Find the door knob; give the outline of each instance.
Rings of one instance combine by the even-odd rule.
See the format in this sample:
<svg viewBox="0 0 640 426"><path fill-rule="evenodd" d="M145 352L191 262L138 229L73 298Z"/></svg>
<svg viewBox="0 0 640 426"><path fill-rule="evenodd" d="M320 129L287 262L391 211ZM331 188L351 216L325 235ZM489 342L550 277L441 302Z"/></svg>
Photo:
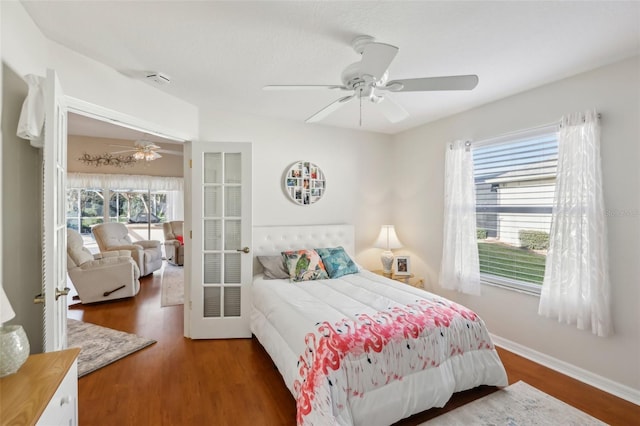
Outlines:
<svg viewBox="0 0 640 426"><path fill-rule="evenodd" d="M42 293L35 296L33 302L35 304L43 304L45 303L45 299L44 294L43 295Z"/></svg>
<svg viewBox="0 0 640 426"><path fill-rule="evenodd" d="M57 288L55 290L55 299L56 301L60 298L59 297L68 295L69 291L70 293L70 288L66 287L65 288L61 290Z"/></svg>
<svg viewBox="0 0 640 426"><path fill-rule="evenodd" d="M242 249L237 249L236 251L245 253L246 254L250 252L250 251L249 247L245 247Z"/></svg>

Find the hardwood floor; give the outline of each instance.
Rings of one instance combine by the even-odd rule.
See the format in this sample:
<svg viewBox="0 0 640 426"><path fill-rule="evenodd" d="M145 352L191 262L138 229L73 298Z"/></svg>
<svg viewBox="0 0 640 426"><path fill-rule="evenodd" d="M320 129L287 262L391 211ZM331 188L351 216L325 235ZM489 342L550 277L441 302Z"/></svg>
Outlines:
<svg viewBox="0 0 640 426"><path fill-rule="evenodd" d="M160 307L160 271L142 279L140 293L134 298L91 305L72 305L68 317L155 339L157 343L79 379L79 425L234 425L295 425L295 402L269 357L256 339L216 340L193 340L183 337L183 306ZM521 380L612 425L638 424L640 407L591 387L499 348L511 384ZM444 408L428 410L397 423L401 425L415 425L495 391L494 387L485 386L455 395Z"/></svg>

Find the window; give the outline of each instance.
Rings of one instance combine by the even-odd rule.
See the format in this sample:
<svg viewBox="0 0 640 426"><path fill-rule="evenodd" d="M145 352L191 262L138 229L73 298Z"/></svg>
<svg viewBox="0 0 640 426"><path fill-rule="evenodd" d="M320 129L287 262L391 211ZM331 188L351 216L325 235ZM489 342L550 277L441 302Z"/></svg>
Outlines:
<svg viewBox="0 0 640 426"><path fill-rule="evenodd" d="M66 215L67 227L78 231L83 234L87 234L91 232L91 226L99 223L103 223L103 212L104 198L102 190L87 188L82 189L67 189L67 213Z"/></svg>
<svg viewBox="0 0 640 426"><path fill-rule="evenodd" d="M161 223L166 221L166 207L167 191L131 190L119 190L111 190L109 220L113 222L121 222L135 224Z"/></svg>
<svg viewBox="0 0 640 426"><path fill-rule="evenodd" d="M481 278L485 282L539 294L543 279L550 232L552 207L555 189L557 164L557 136L552 126L540 130L476 143L473 154L476 195L476 212L478 244Z"/></svg>
<svg viewBox="0 0 640 426"><path fill-rule="evenodd" d="M133 240L163 240L164 236L162 223L171 220L179 220L184 217L183 178L134 175L68 173L67 178L67 227L78 230L85 239L85 245L91 246L93 240L90 228L97 223L110 222L118 222L125 223Z"/></svg>

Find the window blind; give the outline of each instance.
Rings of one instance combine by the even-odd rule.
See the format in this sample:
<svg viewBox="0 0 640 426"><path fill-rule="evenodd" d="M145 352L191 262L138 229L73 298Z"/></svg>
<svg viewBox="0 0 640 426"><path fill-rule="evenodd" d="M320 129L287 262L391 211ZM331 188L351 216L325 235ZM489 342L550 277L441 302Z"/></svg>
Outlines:
<svg viewBox="0 0 640 426"><path fill-rule="evenodd" d="M550 228L557 167L557 138L555 132L524 137L502 138L494 142L486 141L473 149L476 195L476 211L480 268L483 279L518 285L520 283L538 285L542 283Z"/></svg>

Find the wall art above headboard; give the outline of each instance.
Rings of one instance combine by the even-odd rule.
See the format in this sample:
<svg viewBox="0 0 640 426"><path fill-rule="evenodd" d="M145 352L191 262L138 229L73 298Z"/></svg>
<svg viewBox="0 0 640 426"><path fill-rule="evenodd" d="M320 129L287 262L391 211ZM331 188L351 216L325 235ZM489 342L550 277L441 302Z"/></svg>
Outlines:
<svg viewBox="0 0 640 426"><path fill-rule="evenodd" d="M293 202L300 205L310 205L320 200L324 194L326 189L326 183L325 176L321 169L314 163L306 161L297 161L290 166L285 175L283 184L284 190Z"/></svg>

